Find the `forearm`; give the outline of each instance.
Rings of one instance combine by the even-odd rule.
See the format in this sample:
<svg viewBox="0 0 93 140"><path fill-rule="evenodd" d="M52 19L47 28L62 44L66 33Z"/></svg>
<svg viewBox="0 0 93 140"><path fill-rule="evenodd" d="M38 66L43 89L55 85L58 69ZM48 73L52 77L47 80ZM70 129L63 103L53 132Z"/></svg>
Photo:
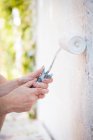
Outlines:
<svg viewBox="0 0 93 140"><path fill-rule="evenodd" d="M12 112L11 109L12 111L12 106L10 102L10 99L6 96L8 95L1 97L0 98L0 129L1 129L5 118L8 113Z"/></svg>
<svg viewBox="0 0 93 140"><path fill-rule="evenodd" d="M2 84L0 84L0 97L4 96L11 92L11 91L15 89L21 85L22 85L30 80L29 78L20 78L10 81L8 81Z"/></svg>
<svg viewBox="0 0 93 140"><path fill-rule="evenodd" d="M3 125L3 123L5 119L6 115L2 115L1 117L0 115L0 131ZM7 81L1 74L0 77L0 84L6 83Z"/></svg>
<svg viewBox="0 0 93 140"><path fill-rule="evenodd" d="M2 128L4 120L5 120L6 114L10 112L10 109L8 108L9 104L6 106L7 99L5 102L5 100L6 96L4 95L7 95L9 93L14 89L26 82L26 80L22 78L16 79L11 81L7 81L1 74L0 76L0 130Z"/></svg>
<svg viewBox="0 0 93 140"><path fill-rule="evenodd" d="M12 80L14 81L9 81L3 84L0 84L0 97L7 95L9 93L14 89L18 87L18 83L17 80Z"/></svg>
<svg viewBox="0 0 93 140"><path fill-rule="evenodd" d="M8 96L2 96L4 97L0 97L0 117L1 117L7 114L8 113L10 113L10 110L11 106L7 97Z"/></svg>

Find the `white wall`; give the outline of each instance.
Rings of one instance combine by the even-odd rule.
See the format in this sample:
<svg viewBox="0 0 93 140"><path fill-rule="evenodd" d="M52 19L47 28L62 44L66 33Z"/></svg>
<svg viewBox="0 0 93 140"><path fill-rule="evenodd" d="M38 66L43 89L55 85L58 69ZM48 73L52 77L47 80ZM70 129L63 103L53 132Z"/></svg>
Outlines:
<svg viewBox="0 0 93 140"><path fill-rule="evenodd" d="M47 95L45 99L39 102L38 107L38 116L45 124L52 134L56 140L85 140L85 134L86 134L84 126L85 124L85 96L86 90L85 86L86 82L85 75L85 54L79 55L75 55L67 52L63 50L59 55L52 70L52 71L54 75L54 81L52 85L50 87L50 91L49 95ZM44 64L47 68L49 64L50 64L52 59L55 52L59 46L59 40L61 39L64 44L68 44L68 42L72 37L77 36L84 37L84 11L81 0L38 0L38 25L37 46L37 67L39 67Z"/></svg>

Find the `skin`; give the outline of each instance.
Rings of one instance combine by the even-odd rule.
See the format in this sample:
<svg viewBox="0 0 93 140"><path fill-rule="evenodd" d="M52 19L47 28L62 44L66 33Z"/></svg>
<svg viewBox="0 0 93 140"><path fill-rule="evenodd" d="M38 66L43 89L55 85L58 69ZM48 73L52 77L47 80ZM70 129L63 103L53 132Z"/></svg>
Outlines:
<svg viewBox="0 0 93 140"><path fill-rule="evenodd" d="M41 74L44 67L40 68L42 69L37 70L37 71L30 74L21 78L16 79L11 81L1 82L0 87L0 97L7 95L9 93L14 89L28 82L29 81L30 81L36 78ZM0 76L2 81L6 79L1 75L2 76Z"/></svg>
<svg viewBox="0 0 93 140"><path fill-rule="evenodd" d="M0 117L3 114L4 115L11 112L17 112L17 113L29 111L34 103L37 101L38 97L38 95L43 94L41 95L46 95L44 94L48 93L48 89L46 89L46 84L43 85L45 85L44 88L41 88L42 85L40 85L40 88L30 88L33 84L35 81L36 80L31 80L33 81L30 81L23 85L17 88L12 91L7 95L0 98L0 107L1 105L0 112ZM3 105L3 109L2 107Z"/></svg>
<svg viewBox="0 0 93 140"><path fill-rule="evenodd" d="M46 93L48 93L48 87L49 83L50 83L54 80L50 79L47 79L42 82L43 83L38 83L37 84L36 79L42 72L43 68L42 68L37 71L26 76L12 81L8 81L2 76L0 76L0 128L1 128L4 121L5 117L7 114L7 113L14 112L18 112L18 113L22 112L26 112L30 110L32 106L38 99L43 98L44 98ZM32 85L35 88L31 88Z"/></svg>
<svg viewBox="0 0 93 140"><path fill-rule="evenodd" d="M0 116L0 130L2 126L5 119L5 115L1 115L3 116ZM0 84L2 84L8 81L1 75L0 76Z"/></svg>

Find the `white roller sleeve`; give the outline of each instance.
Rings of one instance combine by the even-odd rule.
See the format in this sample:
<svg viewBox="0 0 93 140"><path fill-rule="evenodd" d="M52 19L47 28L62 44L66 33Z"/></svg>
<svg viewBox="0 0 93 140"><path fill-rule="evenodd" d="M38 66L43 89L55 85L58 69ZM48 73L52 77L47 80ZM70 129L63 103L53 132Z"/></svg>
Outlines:
<svg viewBox="0 0 93 140"><path fill-rule="evenodd" d="M71 52L69 53L77 54L77 55L81 54L85 51L86 47L86 42L82 37L76 36L72 38L68 43L64 44L63 44L61 39L60 44L64 50Z"/></svg>

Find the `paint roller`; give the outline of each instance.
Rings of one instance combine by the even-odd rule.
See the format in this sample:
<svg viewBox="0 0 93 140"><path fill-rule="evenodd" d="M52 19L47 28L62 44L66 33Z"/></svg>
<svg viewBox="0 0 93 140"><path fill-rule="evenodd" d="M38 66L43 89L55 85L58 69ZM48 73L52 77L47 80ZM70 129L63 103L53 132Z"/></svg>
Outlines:
<svg viewBox="0 0 93 140"><path fill-rule="evenodd" d="M71 53L78 55L82 54L85 50L86 48L86 42L82 37L76 36L72 38L68 43L68 45L64 45L61 40L59 43L60 47L59 48L55 54L54 58L53 59L51 64L50 65L48 70L46 72L45 69L43 70L42 74L38 77L37 82L41 82L45 79L47 78L51 78L52 76L52 74L49 74L57 57L60 51L63 49Z"/></svg>
<svg viewBox="0 0 93 140"><path fill-rule="evenodd" d="M69 41L67 45L63 44L61 40L60 43L60 47L61 45L63 49L71 53L78 55L82 54L85 50L86 48L86 42L83 38L79 36L76 36L74 37Z"/></svg>

